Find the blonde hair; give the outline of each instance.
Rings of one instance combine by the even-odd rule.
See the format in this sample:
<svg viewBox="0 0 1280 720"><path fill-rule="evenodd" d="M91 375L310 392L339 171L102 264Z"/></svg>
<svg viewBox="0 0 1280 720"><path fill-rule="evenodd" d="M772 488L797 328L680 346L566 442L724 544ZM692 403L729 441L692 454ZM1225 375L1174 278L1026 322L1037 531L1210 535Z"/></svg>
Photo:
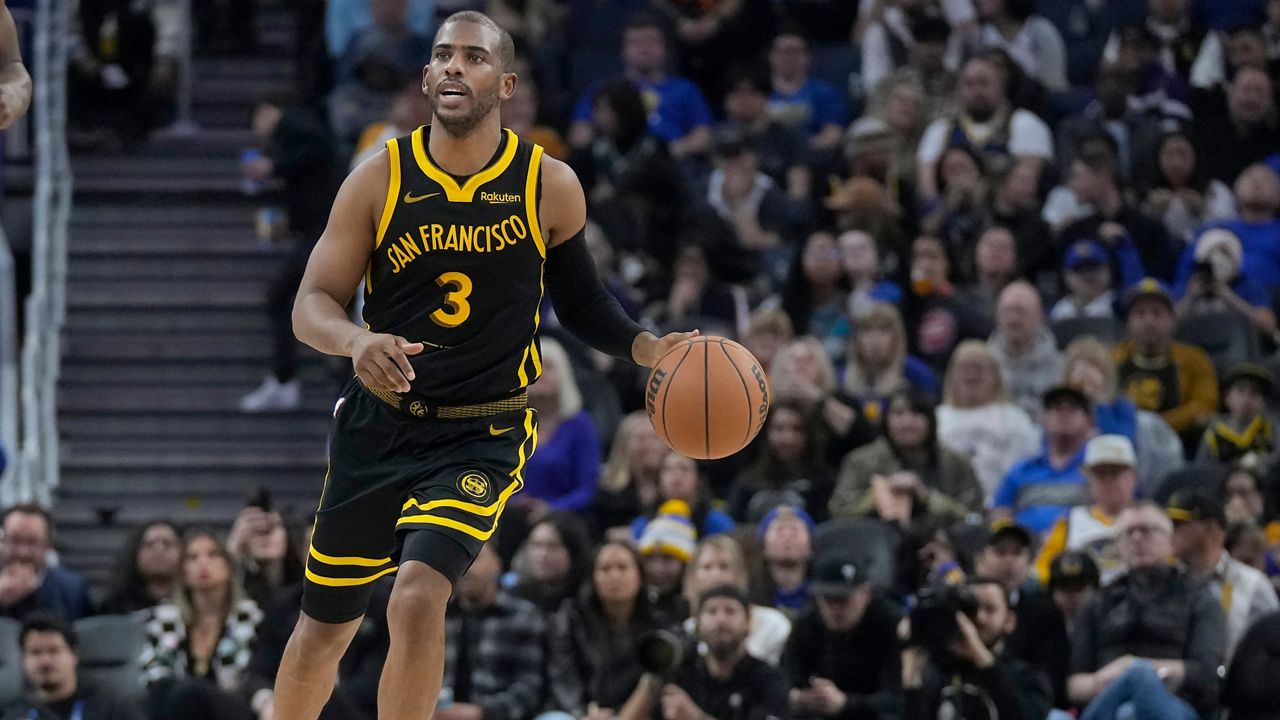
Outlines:
<svg viewBox="0 0 1280 720"><path fill-rule="evenodd" d="M792 323L788 315L780 308L760 308L753 312L748 320L747 335L765 332L772 332L781 336L787 341L794 339L795 335Z"/></svg>
<svg viewBox="0 0 1280 720"><path fill-rule="evenodd" d="M826 351L818 340L810 336L802 336L789 342L780 349L775 357L770 370L771 384L776 387L787 387L789 376L795 372L794 365L798 355L807 351L813 356L818 367L819 376L817 384L828 395L836 389L836 376L835 369Z"/></svg>
<svg viewBox="0 0 1280 720"><path fill-rule="evenodd" d="M573 367L563 346L557 341L551 338L542 338L539 342L544 369L547 365L553 365L558 369L560 382L559 403L559 410L561 417L566 418L572 417L582 410L583 404L582 396L574 375Z"/></svg>
<svg viewBox="0 0 1280 720"><path fill-rule="evenodd" d="M992 397L988 400L988 404L1007 400L1007 395L998 361L984 342L970 339L962 342L956 346L947 367L943 389L943 404L957 406L955 395L956 375L959 363L963 360L976 359L981 361L993 382L994 391Z"/></svg>
<svg viewBox="0 0 1280 720"><path fill-rule="evenodd" d="M234 557L227 547L223 539L211 529L195 528L184 533L182 537L179 571L180 581L175 584L171 600L178 609L184 625L190 626L196 619L196 611L186 584L184 571L188 549L197 539L206 538L213 542L218 556L227 564L228 574L228 585L226 597L226 609L228 616L235 611L236 606L248 598L241 581L241 576Z"/></svg>
<svg viewBox="0 0 1280 720"><path fill-rule="evenodd" d="M1070 377L1074 364L1081 360L1095 366L1103 374L1104 380L1101 397L1090 399L1094 401L1111 402L1117 397L1119 380L1117 369L1110 349L1093 336L1083 336L1070 343L1064 354L1062 382L1070 386Z"/></svg>
<svg viewBox="0 0 1280 720"><path fill-rule="evenodd" d="M700 594L710 587L696 587L694 578L698 564L703 556L710 552L717 552L725 559L736 579L733 584L746 592L749 588L749 577L744 553L738 541L727 535L715 535L702 540L697 546L686 568L683 587L683 594L692 607L696 607Z"/></svg>
<svg viewBox="0 0 1280 720"><path fill-rule="evenodd" d="M855 397L870 393L886 396L899 389L902 384L907 352L907 337L904 323L898 309L886 303L873 303L858 320L854 335L850 335L849 350L846 356L845 389ZM863 332L874 329L887 330L894 336L894 354L879 378L869 378L865 376L858 347L858 337Z"/></svg>
<svg viewBox="0 0 1280 720"><path fill-rule="evenodd" d="M641 410L630 413L622 418L615 432L609 454L597 484L597 489L612 493L620 492L631 483L631 470L628 456L630 444L641 428L649 422L646 412Z"/></svg>

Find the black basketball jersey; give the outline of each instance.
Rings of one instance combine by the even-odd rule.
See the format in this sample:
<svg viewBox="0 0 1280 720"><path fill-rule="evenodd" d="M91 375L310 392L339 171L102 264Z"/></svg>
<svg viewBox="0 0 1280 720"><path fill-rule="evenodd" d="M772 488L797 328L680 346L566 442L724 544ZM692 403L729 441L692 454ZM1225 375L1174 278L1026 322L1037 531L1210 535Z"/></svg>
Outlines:
<svg viewBox="0 0 1280 720"><path fill-rule="evenodd" d="M543 148L519 139L513 132L504 128L498 152L488 166L461 183L435 165L427 150L430 128L419 128L409 135L387 141L390 164L390 183L366 277L363 317L371 332L394 334L425 345L423 352L409 358L416 376L412 383L413 393L436 401L483 402L505 397L533 382L542 370L537 335L545 246L537 213Z"/></svg>

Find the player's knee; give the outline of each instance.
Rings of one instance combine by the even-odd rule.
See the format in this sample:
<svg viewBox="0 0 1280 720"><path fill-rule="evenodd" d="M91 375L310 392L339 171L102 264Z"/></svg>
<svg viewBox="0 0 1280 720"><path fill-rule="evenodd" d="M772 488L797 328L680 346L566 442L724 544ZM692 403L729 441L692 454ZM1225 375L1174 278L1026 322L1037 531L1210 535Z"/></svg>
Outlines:
<svg viewBox="0 0 1280 720"><path fill-rule="evenodd" d="M421 562L402 563L388 606L388 618L390 622L397 625L416 622L437 621L444 616L449 598L452 592L452 583L438 571Z"/></svg>
<svg viewBox="0 0 1280 720"><path fill-rule="evenodd" d="M343 623L325 623L310 617L304 613L296 626L290 645L296 649L296 659L304 665L320 667L335 663L341 658L355 632L363 620L363 617Z"/></svg>

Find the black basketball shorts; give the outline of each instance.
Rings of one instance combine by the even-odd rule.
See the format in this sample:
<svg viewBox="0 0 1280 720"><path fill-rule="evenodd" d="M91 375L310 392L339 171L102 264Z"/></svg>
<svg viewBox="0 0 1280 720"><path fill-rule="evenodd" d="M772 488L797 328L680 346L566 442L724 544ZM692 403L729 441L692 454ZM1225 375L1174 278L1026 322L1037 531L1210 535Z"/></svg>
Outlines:
<svg viewBox="0 0 1280 720"><path fill-rule="evenodd" d="M376 398L354 378L336 404L329 453L329 463L306 565L303 610L314 619L332 624L350 621L364 613L376 579L395 572L401 561L420 560L455 582L466 571L486 541L493 535L506 503L523 485L522 472L537 443L537 417L532 409L509 410L477 418L458 420L423 419L404 414Z"/></svg>

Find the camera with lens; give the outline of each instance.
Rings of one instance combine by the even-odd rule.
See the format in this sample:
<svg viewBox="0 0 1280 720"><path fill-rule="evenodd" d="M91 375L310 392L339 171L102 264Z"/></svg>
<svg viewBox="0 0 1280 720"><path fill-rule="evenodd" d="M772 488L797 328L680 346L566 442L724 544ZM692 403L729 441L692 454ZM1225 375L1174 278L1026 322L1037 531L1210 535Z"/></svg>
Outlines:
<svg viewBox="0 0 1280 720"><path fill-rule="evenodd" d="M688 644L681 636L673 632L661 629L647 633L640 638L637 645L637 659L644 671L669 679L682 664Z"/></svg>
<svg viewBox="0 0 1280 720"><path fill-rule="evenodd" d="M976 619L978 603L970 588L963 585L934 585L921 590L909 615L911 632L908 644L921 647L938 657L947 653L947 644L958 635L959 631L955 615L960 612L972 619Z"/></svg>

